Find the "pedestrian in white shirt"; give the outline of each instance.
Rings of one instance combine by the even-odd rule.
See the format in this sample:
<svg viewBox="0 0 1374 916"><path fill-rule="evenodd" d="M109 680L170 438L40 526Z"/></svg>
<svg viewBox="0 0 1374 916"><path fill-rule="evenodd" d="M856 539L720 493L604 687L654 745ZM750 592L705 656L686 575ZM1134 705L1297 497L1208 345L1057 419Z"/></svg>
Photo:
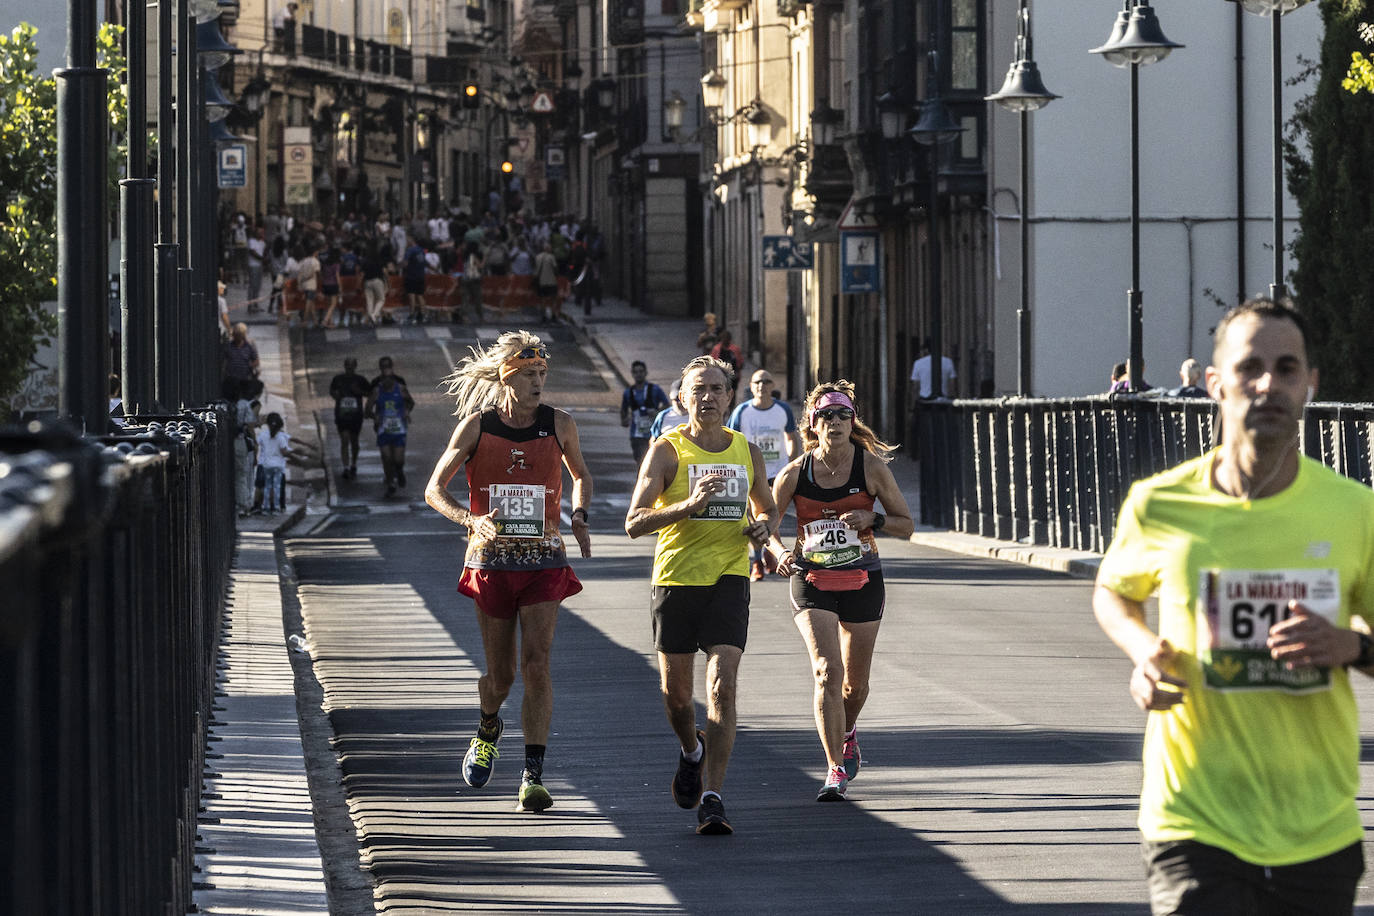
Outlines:
<svg viewBox="0 0 1374 916"><path fill-rule="evenodd" d="M263 512L274 515L285 509L283 485L287 459L292 454L289 435L284 431L284 422L278 413L272 412L265 418L266 428L259 428L257 434L257 462L264 472Z"/></svg>
<svg viewBox="0 0 1374 916"><path fill-rule="evenodd" d="M930 347L928 338L922 345L920 357L914 361L910 378L917 397L924 399L930 398L933 392ZM941 357L942 374L941 397L953 397L957 375L952 360L946 356Z"/></svg>

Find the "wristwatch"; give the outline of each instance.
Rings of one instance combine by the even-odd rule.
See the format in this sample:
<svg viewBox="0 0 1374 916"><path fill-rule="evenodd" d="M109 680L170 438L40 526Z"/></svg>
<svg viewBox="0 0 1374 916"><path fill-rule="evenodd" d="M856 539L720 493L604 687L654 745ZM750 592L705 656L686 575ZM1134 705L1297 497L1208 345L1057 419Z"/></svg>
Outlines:
<svg viewBox="0 0 1374 916"><path fill-rule="evenodd" d="M583 523L589 525L589 514L586 508L582 507L577 507L572 510L571 516L575 516L579 511L582 515L582 519Z"/></svg>
<svg viewBox="0 0 1374 916"><path fill-rule="evenodd" d="M1362 669L1374 666L1374 639L1368 634L1357 631L1359 642L1359 655L1351 662L1351 666Z"/></svg>

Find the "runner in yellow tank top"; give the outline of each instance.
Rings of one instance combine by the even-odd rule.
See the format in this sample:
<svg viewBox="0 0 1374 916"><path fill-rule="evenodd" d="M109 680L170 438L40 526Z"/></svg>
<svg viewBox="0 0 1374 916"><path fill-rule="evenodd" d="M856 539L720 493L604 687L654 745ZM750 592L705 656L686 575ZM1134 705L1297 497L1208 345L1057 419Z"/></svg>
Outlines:
<svg viewBox="0 0 1374 916"><path fill-rule="evenodd" d="M762 454L741 435L724 427L735 382L729 366L711 357L698 357L684 367L680 395L689 417L689 423L655 441L644 459L625 525L630 538L659 532L653 575L651 608L665 707L671 725L681 744L678 770L671 787L677 805L687 809L698 807L698 834L731 834L719 792L734 742L736 680L747 634L749 591L747 556L750 542L764 544L777 528L776 507L767 484ZM692 671L698 648L707 652L708 723L704 733L696 729Z"/></svg>

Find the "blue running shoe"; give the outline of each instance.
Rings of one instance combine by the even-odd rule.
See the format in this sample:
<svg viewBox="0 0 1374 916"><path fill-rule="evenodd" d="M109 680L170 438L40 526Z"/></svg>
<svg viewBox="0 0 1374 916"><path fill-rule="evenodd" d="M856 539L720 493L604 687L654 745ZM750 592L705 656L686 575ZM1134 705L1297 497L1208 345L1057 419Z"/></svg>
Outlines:
<svg viewBox="0 0 1374 916"><path fill-rule="evenodd" d="M486 785L491 777L495 758L499 757L497 745L503 731L503 721L498 717L495 732L489 739L483 738L480 729L478 736L473 738L463 760L463 777L466 784L477 789Z"/></svg>

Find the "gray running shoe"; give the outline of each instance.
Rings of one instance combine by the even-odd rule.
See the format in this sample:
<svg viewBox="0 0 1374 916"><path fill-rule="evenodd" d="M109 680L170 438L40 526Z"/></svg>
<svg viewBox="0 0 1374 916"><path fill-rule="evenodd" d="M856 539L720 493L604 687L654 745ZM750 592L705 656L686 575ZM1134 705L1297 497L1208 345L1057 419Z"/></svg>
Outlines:
<svg viewBox="0 0 1374 916"><path fill-rule="evenodd" d="M674 800L679 807L690 810L697 807L702 789L701 768L704 761L704 732L697 730L697 738L702 750L702 758L693 764L680 754L678 768L671 785Z"/></svg>
<svg viewBox="0 0 1374 916"><path fill-rule="evenodd" d="M861 754L857 738L857 729L855 728L851 736L845 739L843 751L843 762L847 779L851 780L855 778L861 766Z"/></svg>
<svg viewBox="0 0 1374 916"><path fill-rule="evenodd" d="M848 778L843 766L831 766L829 770L825 781L817 797L817 802L827 802L844 801L845 799Z"/></svg>
<svg viewBox="0 0 1374 916"><path fill-rule="evenodd" d="M698 822L697 833L703 835L728 835L733 833L733 829L726 816L722 801L719 796L710 795L701 801L698 811Z"/></svg>

